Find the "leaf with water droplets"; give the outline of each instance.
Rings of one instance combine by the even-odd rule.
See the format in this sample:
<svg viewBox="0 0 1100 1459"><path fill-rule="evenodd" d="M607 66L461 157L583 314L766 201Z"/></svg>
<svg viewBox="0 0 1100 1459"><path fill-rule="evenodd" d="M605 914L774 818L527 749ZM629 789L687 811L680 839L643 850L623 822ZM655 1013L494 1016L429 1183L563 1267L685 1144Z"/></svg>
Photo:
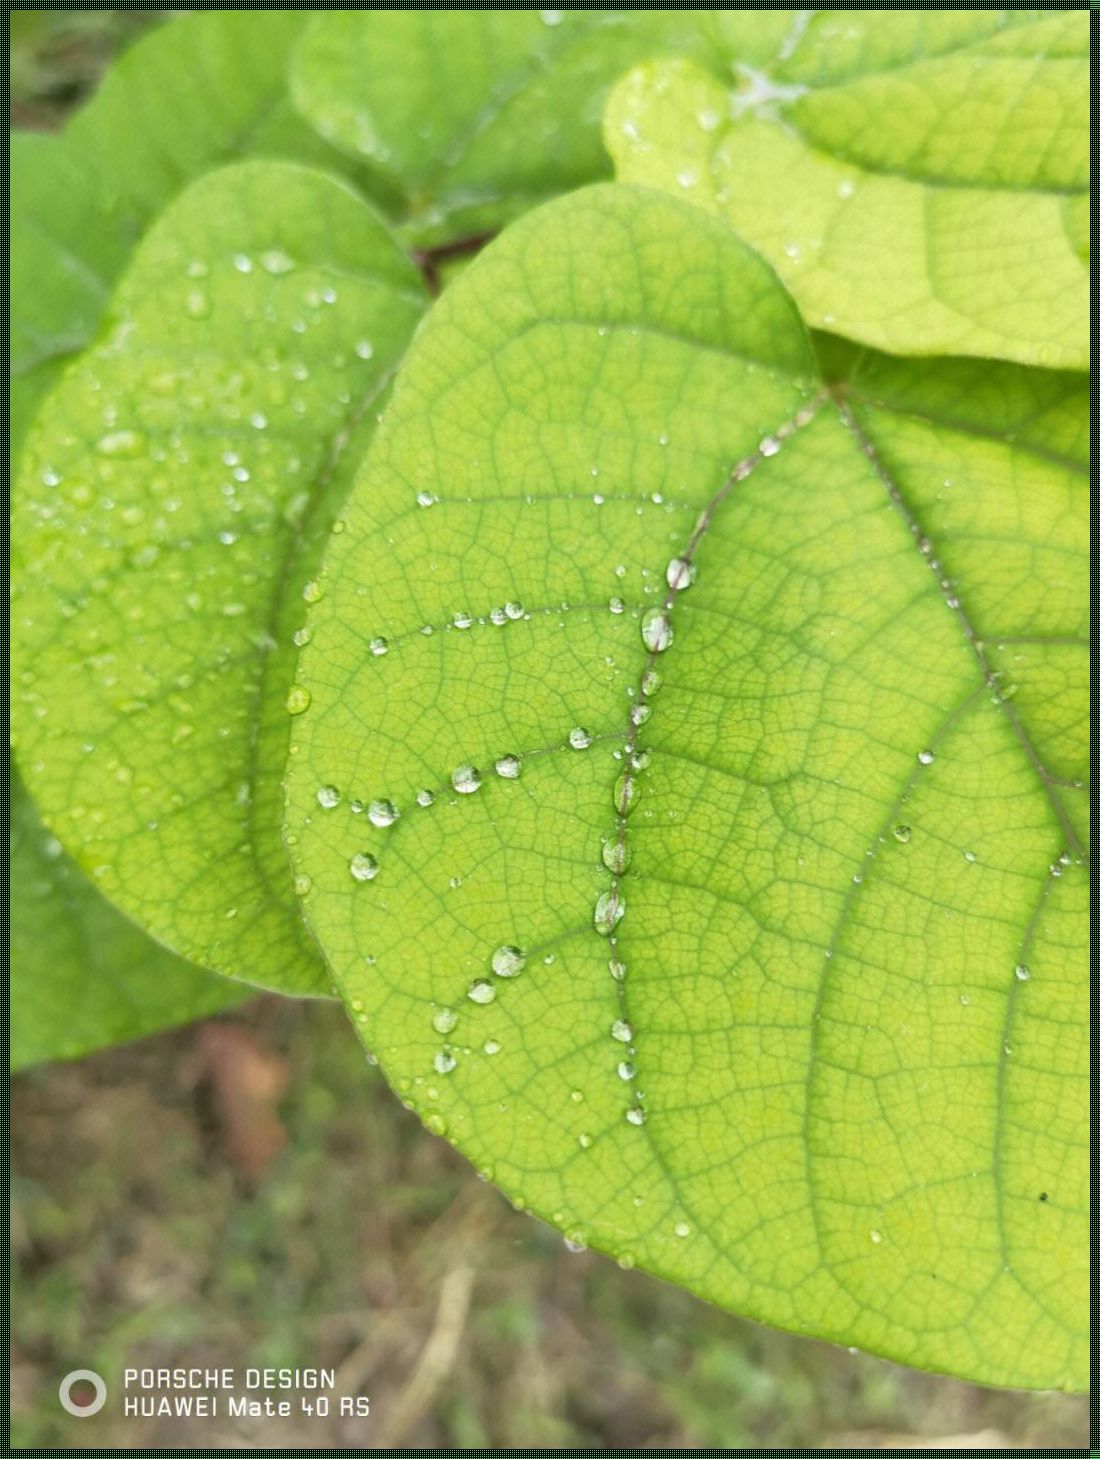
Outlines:
<svg viewBox="0 0 1100 1459"><path fill-rule="evenodd" d="M601 106L609 86L632 65L656 55L685 55L724 72L730 54L761 63L780 41L787 22L783 16L697 11L504 10L333 10L317 18L300 43L292 65L292 90L300 110L332 144L384 173L405 196L400 212L412 235L431 244L498 226L539 200L609 174L610 167L598 133Z"/></svg>
<svg viewBox="0 0 1100 1459"><path fill-rule="evenodd" d="M24 773L46 819L80 865L98 869L97 886L166 945L217 971L288 990L327 991L323 966L302 924L280 836L281 775L292 730L309 718L311 693L292 673L307 602L324 596L316 565L358 456L376 423L379 401L423 307L420 280L379 220L344 185L293 164L243 163L202 178L171 206L143 242L113 301L108 330L48 399L25 445L14 516L14 740ZM331 821L347 783L327 780L313 785L313 813ZM366 332L375 344L365 361L349 345ZM210 306L198 317L187 303L197 290Z"/></svg>
<svg viewBox="0 0 1100 1459"><path fill-rule="evenodd" d="M1086 1376L1086 976L1083 872L1085 724L1085 396L1081 379L986 362L909 365L822 345L823 377L796 312L769 269L702 209L620 184L583 191L522 218L450 287L417 337L326 558L326 587L297 671L314 696L290 770L288 828L314 888L305 910L344 996L365 1006L364 1038L404 1096L513 1198L589 1244L757 1319L989 1382L1062 1387ZM362 823L317 816L316 787L411 805L426 784L436 801L365 840ZM434 1081L438 1006L462 1008L448 1079ZM521 755L522 778L485 774L477 795L455 794L456 767L488 766ZM347 858L368 848L381 862L378 883L349 895ZM467 994L479 978L496 989L484 1008ZM496 624L488 610L508 601L525 607ZM439 496L428 514L414 507L421 490ZM375 633L391 644L383 660L368 651ZM569 742L576 726L592 738L581 754Z"/></svg>
<svg viewBox="0 0 1100 1459"><path fill-rule="evenodd" d="M608 102L604 135L620 179L666 190L719 214L769 258L813 324L897 353L986 355L1063 369L1088 366L1088 269L1075 232L1076 208L1086 205L1089 175L1088 92L1089 28L1085 14L999 11L816 11L763 71L742 64L734 90L686 60L645 63L619 83Z"/></svg>
<svg viewBox="0 0 1100 1459"><path fill-rule="evenodd" d="M11 302L12 453L38 401L58 374L60 364L90 343L100 325L115 282L149 223L183 186L209 168L249 156L291 159L357 173L359 169L331 150L291 108L287 91L288 56L307 20L302 11L267 12L262 19L247 11L190 12L139 39L106 75L91 101L75 114L59 137L19 132L12 137L10 298Z"/></svg>
<svg viewBox="0 0 1100 1459"><path fill-rule="evenodd" d="M182 960L161 947L112 907L62 851L60 843L43 827L23 786L14 773L11 780L11 916L10 937L11 1017L10 1061L13 1071L44 1060L71 1058L209 1015L240 1002L250 991Z"/></svg>

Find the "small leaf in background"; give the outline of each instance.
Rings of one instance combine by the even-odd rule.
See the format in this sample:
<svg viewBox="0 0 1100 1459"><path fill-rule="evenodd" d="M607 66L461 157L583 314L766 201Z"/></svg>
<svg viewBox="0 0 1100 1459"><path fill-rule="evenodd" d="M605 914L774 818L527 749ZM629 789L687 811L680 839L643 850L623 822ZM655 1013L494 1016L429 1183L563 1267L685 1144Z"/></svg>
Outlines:
<svg viewBox="0 0 1100 1459"><path fill-rule="evenodd" d="M288 55L305 21L303 12L271 12L264 16L262 42L251 12L217 11L184 15L140 40L108 73L97 93L58 137L16 132L12 148L11 364L14 426L19 434L62 363L91 343L114 283L151 219L190 181L212 167L246 156L276 157L338 169L359 182L365 175L330 150L289 105L286 76Z"/></svg>
<svg viewBox="0 0 1100 1459"><path fill-rule="evenodd" d="M16 747L22 769L48 823L101 890L161 941L203 966L283 990L323 992L328 979L300 918L280 833L280 783L290 717L302 705L291 676L321 543L333 526L353 462L373 428L379 403L424 304L420 277L379 221L346 186L293 164L252 162L218 171L193 184L148 233L116 294L103 340L70 370L43 410L26 445L15 509Z"/></svg>
<svg viewBox="0 0 1100 1459"><path fill-rule="evenodd" d="M1086 83L1089 31L1085 15L1026 12L802 12L788 43L764 70L741 66L741 84L732 91L689 61L642 65L617 85L608 102L604 133L620 179L663 189L721 215L772 262L811 323L895 353L987 355L1057 368L1088 367L1087 199L1089 168Z"/></svg>
<svg viewBox="0 0 1100 1459"><path fill-rule="evenodd" d="M668 11L518 10L379 10L332 11L316 17L298 46L291 67L293 95L301 111L332 144L382 170L404 194L409 234L420 242L434 243L498 225L540 200L610 173L610 163L600 141L600 111L609 86L631 65L654 56L686 55L723 71L730 53L761 61L779 44L789 22L784 15Z"/></svg>
<svg viewBox="0 0 1100 1459"><path fill-rule="evenodd" d="M10 1063L13 1071L44 1060L78 1057L103 1047L141 1037L165 1027L205 1017L248 997L251 990L186 963L160 946L111 906L63 853L59 843L42 826L17 776L11 779Z"/></svg>
<svg viewBox="0 0 1100 1459"><path fill-rule="evenodd" d="M519 221L449 288L419 334L330 548L298 675L312 702L293 727L287 826L311 924L359 1030L401 1096L511 1196L566 1234L753 1318L982 1382L1046 1388L1083 1385L1087 1371L1087 887L1084 869L1086 665L1085 388L1082 378L965 361L911 365L824 346L826 388L799 317L772 274L716 217L655 192L617 185L577 192Z"/></svg>

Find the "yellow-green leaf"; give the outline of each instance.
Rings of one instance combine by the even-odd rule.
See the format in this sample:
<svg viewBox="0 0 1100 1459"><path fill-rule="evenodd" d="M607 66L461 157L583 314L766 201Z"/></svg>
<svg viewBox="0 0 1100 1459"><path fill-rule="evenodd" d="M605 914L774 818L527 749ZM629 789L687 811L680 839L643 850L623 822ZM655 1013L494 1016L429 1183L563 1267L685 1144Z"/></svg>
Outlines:
<svg viewBox="0 0 1100 1459"><path fill-rule="evenodd" d="M810 323L896 353L984 355L1066 369L1088 366L1088 278L1082 226L1088 187L1088 20L1075 12L813 12L763 70L741 67L741 84L732 91L687 60L641 65L617 86L607 104L604 136L621 179L667 190L719 214L772 261Z"/></svg>
<svg viewBox="0 0 1100 1459"><path fill-rule="evenodd" d="M1087 565L1082 380L1004 365L855 359L826 343L824 380L797 313L770 271L716 217L652 191L612 185L558 200L512 226L446 293L417 337L329 552L298 675L313 700L292 731L287 823L308 917L358 1028L401 1096L502 1188L566 1234L759 1320L987 1383L1072 1388L1087 1381L1087 890L1084 857Z"/></svg>
<svg viewBox="0 0 1100 1459"><path fill-rule="evenodd" d="M47 823L100 890L161 941L196 962L231 975L290 991L323 992L327 976L301 921L278 828L289 713L298 705L292 673L311 575L385 391L424 304L421 280L379 220L346 186L293 164L252 162L208 174L175 201L145 238L116 293L102 341L71 368L40 412L25 447L14 515L14 742L24 774Z"/></svg>

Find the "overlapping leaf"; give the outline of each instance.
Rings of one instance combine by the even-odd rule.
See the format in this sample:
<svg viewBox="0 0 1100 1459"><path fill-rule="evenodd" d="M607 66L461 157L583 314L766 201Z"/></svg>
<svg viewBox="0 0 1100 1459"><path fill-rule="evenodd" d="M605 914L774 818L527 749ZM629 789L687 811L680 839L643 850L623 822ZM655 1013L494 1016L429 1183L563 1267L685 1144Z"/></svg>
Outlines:
<svg viewBox="0 0 1100 1459"><path fill-rule="evenodd" d="M498 225L538 201L609 173L609 163L600 141L599 116L608 87L631 65L654 56L685 55L724 71L729 54L761 62L779 45L789 22L784 13L751 12L579 10L364 10L329 12L317 18L299 46L293 65L293 92L299 108L331 143L384 171L404 196L404 210L411 233L422 241L437 242Z"/></svg>
<svg viewBox="0 0 1100 1459"><path fill-rule="evenodd" d="M14 517L15 744L25 776L48 825L112 900L174 950L219 971L284 989L320 992L328 983L298 913L279 833L279 780L286 751L288 690L311 569L338 512L349 467L373 428L378 403L423 306L417 273L374 215L343 185L295 165L256 162L208 174L167 210L142 244L114 300L106 337L65 375L26 443Z"/></svg>
<svg viewBox="0 0 1100 1459"><path fill-rule="evenodd" d="M713 76L685 61L644 65L619 84L609 101L604 133L621 179L665 189L718 213L771 260L811 323L897 353L990 355L1045 366L1083 369L1088 363L1087 193L1089 170L1087 111L1088 21L1082 13L990 12L806 12L784 48L764 70L742 69L742 85L731 93Z"/></svg>
<svg viewBox="0 0 1100 1459"><path fill-rule="evenodd" d="M294 725L287 820L309 920L363 1036L404 1098L512 1196L569 1234L755 1318L986 1382L1051 1388L1086 1380L1086 1020L1084 830L1084 507L1082 382L1005 367L845 360L832 348L826 389L796 312L768 270L717 218L659 194L615 185L577 193L518 222L447 292L416 341L331 549L298 674L313 703Z"/></svg>
<svg viewBox="0 0 1100 1459"><path fill-rule="evenodd" d="M304 11L268 12L259 23L253 12L227 11L193 12L146 36L110 70L95 98L74 117L60 138L16 133L12 146L11 357L14 426L19 434L60 366L93 339L114 283L148 224L185 184L212 167L246 156L280 157L360 173L333 153L291 107L287 96L288 55L305 22Z"/></svg>
<svg viewBox="0 0 1100 1459"><path fill-rule="evenodd" d="M21 783L14 778L11 785L11 989L10 1060L13 1071L43 1060L74 1057L219 1011L249 996L240 985L190 965L151 940L100 896L43 828Z"/></svg>

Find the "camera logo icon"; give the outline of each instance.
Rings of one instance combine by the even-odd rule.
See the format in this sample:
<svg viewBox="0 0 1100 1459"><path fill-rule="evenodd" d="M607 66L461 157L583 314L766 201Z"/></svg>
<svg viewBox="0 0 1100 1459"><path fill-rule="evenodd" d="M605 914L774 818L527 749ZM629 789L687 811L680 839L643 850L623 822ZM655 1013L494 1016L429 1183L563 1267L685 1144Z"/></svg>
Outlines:
<svg viewBox="0 0 1100 1459"><path fill-rule="evenodd" d="M83 1418L93 1416L103 1408L107 1397L107 1386L102 1376L92 1370L79 1368L63 1376L57 1393L62 1407L72 1416Z"/></svg>

